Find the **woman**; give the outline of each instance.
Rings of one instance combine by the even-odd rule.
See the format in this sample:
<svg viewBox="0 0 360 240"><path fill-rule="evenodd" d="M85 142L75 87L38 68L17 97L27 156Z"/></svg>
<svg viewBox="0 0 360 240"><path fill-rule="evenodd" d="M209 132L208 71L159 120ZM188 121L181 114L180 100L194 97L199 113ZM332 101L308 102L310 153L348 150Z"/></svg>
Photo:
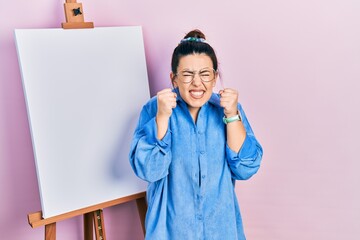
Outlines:
<svg viewBox="0 0 360 240"><path fill-rule="evenodd" d="M262 155L262 149L255 137L242 108L238 101L238 94L236 90L228 88L221 90L219 94L214 94L213 89L218 77L218 62L213 48L206 42L204 34L198 30L190 31L174 50L171 63L172 71L169 75L175 90L167 89L162 90L143 107L133 139L130 154L130 161L135 174L140 178L148 182L147 196L148 206L146 218L146 239L157 240L176 240L211 239L240 240L245 239L240 212L234 189L235 180L246 180L258 171Z"/></svg>

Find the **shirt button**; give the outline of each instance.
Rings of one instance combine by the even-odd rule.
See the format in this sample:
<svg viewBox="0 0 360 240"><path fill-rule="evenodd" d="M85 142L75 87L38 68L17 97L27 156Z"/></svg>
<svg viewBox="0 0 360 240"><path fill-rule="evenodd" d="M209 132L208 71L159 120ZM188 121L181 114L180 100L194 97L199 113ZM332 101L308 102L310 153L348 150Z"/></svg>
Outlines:
<svg viewBox="0 0 360 240"><path fill-rule="evenodd" d="M205 151L200 151L200 155L201 153L202 155L205 154Z"/></svg>
<svg viewBox="0 0 360 240"><path fill-rule="evenodd" d="M201 214L198 214L197 217L198 220L202 220L203 218Z"/></svg>
<svg viewBox="0 0 360 240"><path fill-rule="evenodd" d="M202 179L203 179L207 176L204 175L202 175Z"/></svg>

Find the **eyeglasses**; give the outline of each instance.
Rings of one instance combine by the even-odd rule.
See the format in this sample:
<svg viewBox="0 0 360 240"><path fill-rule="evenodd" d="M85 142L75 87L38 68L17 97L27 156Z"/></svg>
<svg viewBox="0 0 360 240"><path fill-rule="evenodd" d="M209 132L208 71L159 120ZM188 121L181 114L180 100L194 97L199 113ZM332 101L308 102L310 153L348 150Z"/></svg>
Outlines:
<svg viewBox="0 0 360 240"><path fill-rule="evenodd" d="M196 74L198 74L202 82L210 82L215 79L216 73L216 72L214 69L210 69L206 68L207 69L202 69L198 71L196 71L184 70L179 72L174 75L177 76L181 82L187 84L187 83L191 83L194 79Z"/></svg>

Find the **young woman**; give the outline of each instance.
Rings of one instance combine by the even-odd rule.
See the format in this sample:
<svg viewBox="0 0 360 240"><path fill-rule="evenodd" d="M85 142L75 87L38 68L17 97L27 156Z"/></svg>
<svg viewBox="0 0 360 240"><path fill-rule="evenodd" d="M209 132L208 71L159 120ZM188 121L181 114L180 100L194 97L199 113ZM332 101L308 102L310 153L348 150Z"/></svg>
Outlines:
<svg viewBox="0 0 360 240"><path fill-rule="evenodd" d="M175 49L172 57L170 78L175 90L167 89L162 90L143 107L133 139L130 154L130 161L135 174L140 178L148 182L147 196L148 206L146 218L146 239L153 240L211 240L241 240L245 239L240 212L234 189L235 180L246 180L258 171L263 151L255 137L242 108L238 101L238 92L230 88L224 88L218 95L212 92L218 77L218 62L213 48L206 42L204 34L198 30L193 30L186 35Z"/></svg>

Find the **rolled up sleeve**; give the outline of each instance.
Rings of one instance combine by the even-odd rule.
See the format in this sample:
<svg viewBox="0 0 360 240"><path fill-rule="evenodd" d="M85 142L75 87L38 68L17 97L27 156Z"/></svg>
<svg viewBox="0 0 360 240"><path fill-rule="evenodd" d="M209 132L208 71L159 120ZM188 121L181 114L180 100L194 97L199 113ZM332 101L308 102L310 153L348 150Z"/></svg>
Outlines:
<svg viewBox="0 0 360 240"><path fill-rule="evenodd" d="M171 131L168 129L163 139L159 140L157 137L157 127L155 117L150 116L145 108L143 108L138 125L135 131L131 146L129 157L131 166L138 177L149 182L154 182L167 176L170 163L171 163Z"/></svg>
<svg viewBox="0 0 360 240"><path fill-rule="evenodd" d="M230 149L226 143L226 158L232 173L233 178L239 180L244 180L248 179L256 173L259 169L263 154L263 150L261 146L255 137L250 125L243 110L239 104L239 110L241 114L243 124L245 128L246 132L246 136L244 141L238 153Z"/></svg>

